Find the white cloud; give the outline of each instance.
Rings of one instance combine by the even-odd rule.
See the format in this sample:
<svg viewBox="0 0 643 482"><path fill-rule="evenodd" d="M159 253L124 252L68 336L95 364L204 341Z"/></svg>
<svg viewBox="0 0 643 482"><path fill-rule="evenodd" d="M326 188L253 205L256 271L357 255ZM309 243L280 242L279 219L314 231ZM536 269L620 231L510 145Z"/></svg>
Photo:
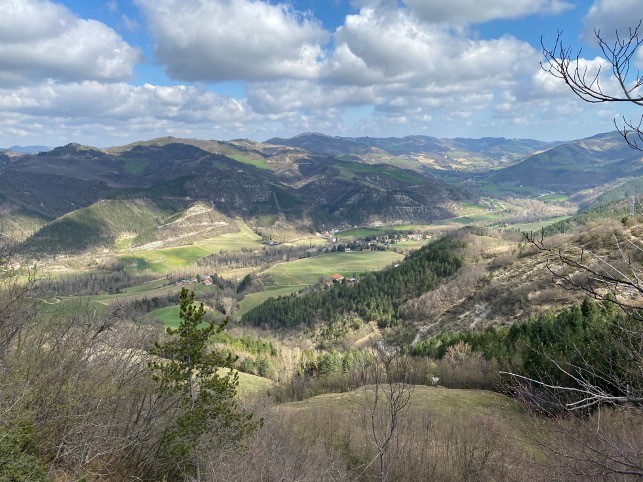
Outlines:
<svg viewBox="0 0 643 482"><path fill-rule="evenodd" d="M604 39L611 40L615 39L615 34L618 29L621 36L629 34L629 28L635 28L643 18L643 6L640 0L596 0L592 5L583 21L584 25L584 40L589 43L596 44L596 39L594 33L595 30L600 31L601 35Z"/></svg>
<svg viewBox="0 0 643 482"><path fill-rule="evenodd" d="M347 85L341 86L306 80L287 80L257 83L250 83L247 88L248 102L255 112L268 115L301 111L308 112L327 109L333 107L341 107L376 103L382 100L377 98L374 87Z"/></svg>
<svg viewBox="0 0 643 482"><path fill-rule="evenodd" d="M76 118L99 118L107 120L158 119L189 123L231 121L242 120L250 116L250 110L243 101L221 96L213 92L190 86L175 86L167 87L150 85L134 86L124 83L102 83L95 81L86 81L78 83L58 83L50 81L39 85L12 89L0 89L0 111L5 111L36 116L46 116Z"/></svg>
<svg viewBox="0 0 643 482"><path fill-rule="evenodd" d="M335 34L335 53L328 63L325 73L326 77L338 83L361 85L374 85L380 88L385 86L398 92L432 95L447 95L453 92L489 90L514 82L537 65L536 51L527 43L508 36L491 40L472 40L442 27L421 22L404 10L377 10L364 7L359 14L347 16L345 23Z"/></svg>
<svg viewBox="0 0 643 482"><path fill-rule="evenodd" d="M315 78L318 74L323 53L322 45L329 35L313 17L297 12L285 4L274 5L254 0L224 0L213 2L194 0L135 0L146 16L155 41L155 51L159 60L171 77L189 81L260 80L278 78Z"/></svg>
<svg viewBox="0 0 643 482"><path fill-rule="evenodd" d="M557 14L574 6L571 2L562 0L438 0L404 0L409 9L425 21L433 23L442 23L457 25L486 22L490 20L516 18L532 14Z"/></svg>
<svg viewBox="0 0 643 482"><path fill-rule="evenodd" d="M51 78L66 81L90 79L109 81L117 81L130 77L135 63L140 60L141 55L139 51L128 44L112 29L99 21L79 19L64 7L46 0L6 0L0 3L0 85L17 85Z"/></svg>
<svg viewBox="0 0 643 482"><path fill-rule="evenodd" d="M133 140L166 135L188 136L206 138L222 138L239 137L245 129L260 120L252 111L245 101L223 96L201 88L181 85L168 87L151 85L133 86L126 83L103 83L95 81L86 81L74 83L60 83L48 81L41 84L11 89L0 89L0 137L22 137L20 133L38 133L39 137L50 143L59 144L74 141L100 146L118 143L118 139ZM47 127L39 130L36 125L43 125Z"/></svg>

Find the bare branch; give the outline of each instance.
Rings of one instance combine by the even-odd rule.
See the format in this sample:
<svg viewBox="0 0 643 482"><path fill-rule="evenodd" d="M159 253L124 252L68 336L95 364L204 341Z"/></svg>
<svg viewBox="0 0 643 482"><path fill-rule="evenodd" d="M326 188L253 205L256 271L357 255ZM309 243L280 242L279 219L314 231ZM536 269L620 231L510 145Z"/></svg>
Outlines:
<svg viewBox="0 0 643 482"><path fill-rule="evenodd" d="M558 31L556 39L552 48L547 48L541 38L541 43L544 59L541 63L541 68L554 77L563 80L576 96L588 103L629 103L643 107L643 74L637 70L635 74L631 64L639 48L643 43L643 37L640 33L641 26L643 21L639 21L637 27L628 29L628 35L622 37L617 31L614 43L609 43L599 30L595 30L595 36L604 58L611 67L611 73L619 88L619 93L612 93L604 89L601 83L602 66L598 67L595 73L590 73L589 67L581 59L582 48L575 55L571 47L565 46L562 39L562 31ZM638 124L624 118L620 127L615 118L615 125L630 147L639 150L643 150L643 116Z"/></svg>

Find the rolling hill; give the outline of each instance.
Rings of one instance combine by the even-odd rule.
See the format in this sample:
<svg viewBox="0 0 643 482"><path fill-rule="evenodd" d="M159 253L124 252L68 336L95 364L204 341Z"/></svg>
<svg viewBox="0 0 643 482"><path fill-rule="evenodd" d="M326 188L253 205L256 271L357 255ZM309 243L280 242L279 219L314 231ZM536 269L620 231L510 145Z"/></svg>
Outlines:
<svg viewBox="0 0 643 482"><path fill-rule="evenodd" d="M540 153L532 155L518 163L495 172L487 173L486 180L489 186L509 191L538 192L559 192L570 194L592 187L598 186L623 177L643 175L643 155L639 152L631 149L616 131L562 144Z"/></svg>
<svg viewBox="0 0 643 482"><path fill-rule="evenodd" d="M0 175L0 207L11 227L4 235L20 241L39 230L24 246L39 246L46 238L54 250L63 247L61 232L75 231L84 249L110 245L125 232L138 237L134 244L152 243L169 238L147 228L158 225L161 218L177 215L201 202L216 213L213 224L237 217L269 228L277 222L307 231L320 230L323 226L362 225L373 223L427 223L456 216L454 205L476 200L479 186L491 196L521 193L531 196L554 191L569 194L621 178L643 175L643 164L640 153L630 150L616 132L562 144L499 138L465 139L441 139L425 136L410 136L403 138L345 138L306 133L290 139L275 138L263 143L244 140L222 141L167 137L104 149L72 144L36 154L0 155L4 168ZM112 229L116 224L105 217L105 229L87 229L101 223L101 201L154 206L155 214L147 210L134 229ZM192 219L176 237L174 246L199 238L205 221L188 215Z"/></svg>
<svg viewBox="0 0 643 482"><path fill-rule="evenodd" d="M0 194L6 213L19 209L33 213L53 223L42 228L24 247L44 246L44 241L52 249L69 245L67 232L79 238L77 249L111 245L121 231L143 236L143 231L158 224L158 212L175 215L199 202L205 203L225 218L241 217L250 221L266 215L312 229L317 224L362 224L371 222L418 221L426 222L451 216L449 205L456 199L467 198L463 192L429 175L386 164L367 164L302 153L291 156L286 171L269 169L270 156L254 149L251 142L219 143L205 140L210 150L225 148L228 155L217 154L192 145L162 139L158 142L140 143L104 151L74 143L34 155L16 157L0 176ZM101 201L120 202L119 207L137 205L155 206L154 213L148 210L132 218L130 209L123 219L136 219L137 230L124 226L114 231L115 220L111 220ZM140 243L155 242L155 237L147 233ZM283 154L284 148L274 148L271 156ZM104 226L98 227L104 215Z"/></svg>
<svg viewBox="0 0 643 482"><path fill-rule="evenodd" d="M549 143L528 139L485 138L477 139L458 138L448 139L417 135L400 138L389 137L385 138L362 137L356 138L335 137L316 133L304 133L289 139L277 138L268 139L265 143L287 146L308 151L314 154L330 156L350 156L365 162L382 162L395 163L400 161L400 157L421 166L444 169L473 170L482 170L511 164L524 157L551 147L558 143Z"/></svg>

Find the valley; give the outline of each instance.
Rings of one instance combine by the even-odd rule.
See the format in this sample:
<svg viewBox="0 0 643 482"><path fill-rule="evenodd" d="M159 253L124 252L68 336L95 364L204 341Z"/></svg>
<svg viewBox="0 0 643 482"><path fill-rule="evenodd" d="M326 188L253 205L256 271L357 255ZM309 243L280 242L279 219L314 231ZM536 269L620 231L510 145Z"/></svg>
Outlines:
<svg viewBox="0 0 643 482"><path fill-rule="evenodd" d="M228 323L210 336L207 349L231 356L218 373L234 375L241 406L265 421L248 442L252 451L225 451L203 463L224 476L229 467L243 466L249 481L259 472L295 464L294 453L331 477L365 480L375 476L370 445L387 431L382 415L397 396L402 402L396 448L386 452L387 467L406 480L455 480L479 473L479 480L506 478L529 481L543 464L550 475L559 468L542 463L563 439L576 457L584 448L574 445L574 421L552 416L579 401L505 375L503 371L536 379L545 372L551 385L578 383L560 374L556 367L605 367L598 342L609 344L617 361L625 358L624 340L609 336L611 328L631 321L610 303L610 291L595 291L592 302L583 288L590 265L571 263L579 252L591 253L605 274L605 262L624 273L622 251L629 256L628 268L639 274L643 221L638 193L640 157L623 147L615 132L564 144L501 139L341 138L310 134L261 142L164 138L104 149L71 144L38 154L14 155L0 172L3 256L3 306L13 311L12 293L25 293L24 316L36 327L30 336L59 337L61 353L80 353L91 367L101 356L119 372L91 371L90 379L112 391L114 405L138 394L122 376L149 356L167 328L179 333L186 314L185 293L194 293L193 309L204 304L198 330L211 323ZM639 309L639 299L615 290L614 295L627 314ZM592 366L565 357L585 343ZM73 380L39 367L43 375L57 377L68 394ZM641 418L634 418L626 434L635 438ZM146 367L131 378L147 386ZM609 423L614 437L625 436L617 422ZM20 344L20 360L32 359L28 347ZM639 384L627 368L617 375ZM79 346L73 347L66 331L77 333ZM69 369L70 376L81 376L80 366ZM465 464L463 446L473 454ZM304 479L310 468L298 468Z"/></svg>

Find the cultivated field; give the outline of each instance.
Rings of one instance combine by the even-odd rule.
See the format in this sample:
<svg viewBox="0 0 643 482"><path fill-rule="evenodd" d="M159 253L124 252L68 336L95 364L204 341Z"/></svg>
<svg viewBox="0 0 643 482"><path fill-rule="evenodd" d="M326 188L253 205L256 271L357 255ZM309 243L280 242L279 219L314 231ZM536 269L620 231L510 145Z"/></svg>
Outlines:
<svg viewBox="0 0 643 482"><path fill-rule="evenodd" d="M402 255L392 251L374 251L367 250L344 253L330 253L311 258L307 258L287 263L279 263L262 273L269 275L278 286L285 286L308 285L316 283L320 277L329 277L336 273L348 276L357 275L361 273L378 270L403 259Z"/></svg>
<svg viewBox="0 0 643 482"><path fill-rule="evenodd" d="M235 313L235 318L240 319L244 314L262 303L269 298L282 296L286 296L303 288L301 285L292 286L270 287L264 291L248 294L240 303L240 309Z"/></svg>
<svg viewBox="0 0 643 482"><path fill-rule="evenodd" d="M136 251L122 257L126 261L132 263L132 267L139 271L150 270L156 273L166 273L178 268L188 267L198 259L218 252L240 250L244 248L257 248L261 246L260 242L261 238L257 235L241 220L236 220L240 231L233 233L225 234L217 237L196 242L195 244L183 247Z"/></svg>

